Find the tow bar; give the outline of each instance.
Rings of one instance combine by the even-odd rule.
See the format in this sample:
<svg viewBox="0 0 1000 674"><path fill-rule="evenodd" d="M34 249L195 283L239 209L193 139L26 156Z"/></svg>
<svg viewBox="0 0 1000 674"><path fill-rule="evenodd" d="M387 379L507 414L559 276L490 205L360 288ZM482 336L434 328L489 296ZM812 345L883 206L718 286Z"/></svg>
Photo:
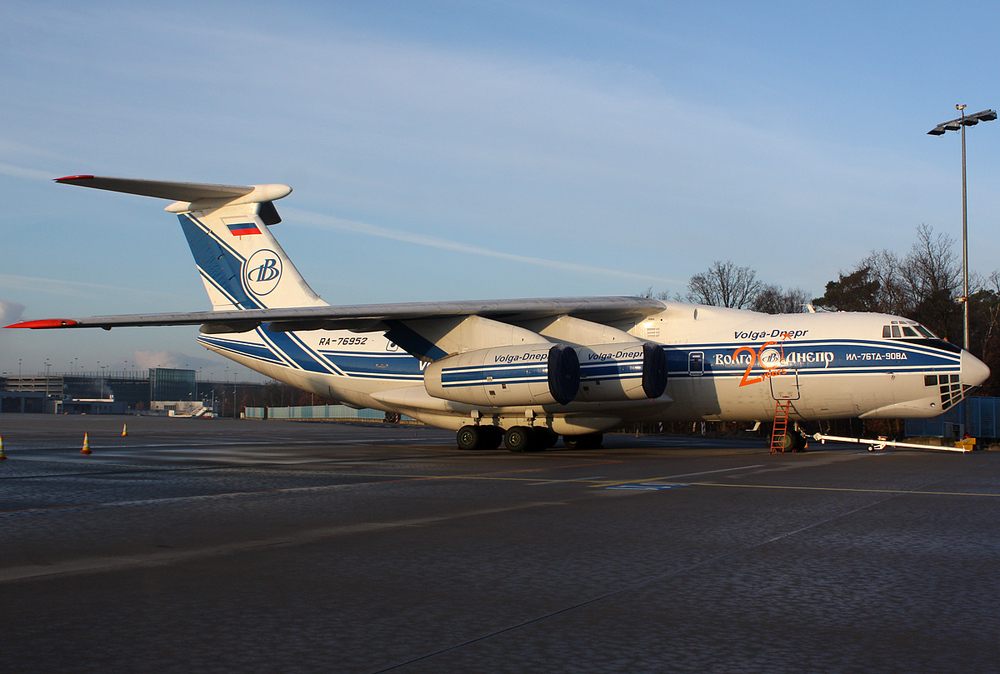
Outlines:
<svg viewBox="0 0 1000 674"><path fill-rule="evenodd" d="M954 447L938 446L894 441L881 437L877 439L864 439L827 435L818 433L810 437L824 444L828 440L832 441L859 444L869 444L869 451L881 450L886 447L909 448L915 449L960 452L971 452L976 440L970 438L962 442L962 446Z"/></svg>

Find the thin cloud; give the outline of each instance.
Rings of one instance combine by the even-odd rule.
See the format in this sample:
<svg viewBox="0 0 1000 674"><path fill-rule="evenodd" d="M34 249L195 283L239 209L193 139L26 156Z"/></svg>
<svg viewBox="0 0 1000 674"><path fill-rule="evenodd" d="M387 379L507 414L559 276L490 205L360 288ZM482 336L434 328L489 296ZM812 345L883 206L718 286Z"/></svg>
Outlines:
<svg viewBox="0 0 1000 674"><path fill-rule="evenodd" d="M53 295L69 297L94 298L106 297L108 292L119 293L126 291L132 295L140 295L154 297L176 297L175 293L163 292L130 288L125 288L119 285L100 284L81 281L70 281L66 280L5 274L0 274L0 288L38 292Z"/></svg>
<svg viewBox="0 0 1000 674"><path fill-rule="evenodd" d="M285 208L288 212L293 213L298 223L323 229L348 232L461 253L477 255L538 266L557 270L588 274L598 274L620 278L667 284L681 283L677 280L657 276L574 263L502 252L477 246L378 226L367 223L338 218L296 209Z"/></svg>
<svg viewBox="0 0 1000 674"><path fill-rule="evenodd" d="M17 166L0 162L0 174L11 177L31 180L46 181L52 181L53 175L49 172Z"/></svg>

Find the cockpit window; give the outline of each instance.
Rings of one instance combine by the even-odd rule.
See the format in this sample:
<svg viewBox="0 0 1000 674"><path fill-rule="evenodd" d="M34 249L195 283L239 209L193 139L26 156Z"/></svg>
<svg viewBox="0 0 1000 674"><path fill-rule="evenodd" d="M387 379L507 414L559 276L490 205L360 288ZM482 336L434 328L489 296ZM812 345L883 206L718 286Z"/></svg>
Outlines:
<svg viewBox="0 0 1000 674"><path fill-rule="evenodd" d="M886 339L938 339L931 331L918 323L898 321L892 321L890 325L884 325L882 331L882 337Z"/></svg>

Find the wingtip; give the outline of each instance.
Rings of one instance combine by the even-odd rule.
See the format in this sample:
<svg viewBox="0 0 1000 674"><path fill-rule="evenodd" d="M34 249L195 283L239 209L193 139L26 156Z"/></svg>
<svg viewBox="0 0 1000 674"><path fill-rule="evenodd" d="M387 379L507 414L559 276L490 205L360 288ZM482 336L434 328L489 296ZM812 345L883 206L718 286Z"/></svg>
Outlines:
<svg viewBox="0 0 1000 674"><path fill-rule="evenodd" d="M74 181L82 181L95 179L93 175L74 175L54 179L54 182L61 183L70 183Z"/></svg>
<svg viewBox="0 0 1000 674"><path fill-rule="evenodd" d="M42 320L24 321L10 325L4 326L4 328L23 328L34 329L57 328L71 327L76 326L79 322L69 319L40 319Z"/></svg>

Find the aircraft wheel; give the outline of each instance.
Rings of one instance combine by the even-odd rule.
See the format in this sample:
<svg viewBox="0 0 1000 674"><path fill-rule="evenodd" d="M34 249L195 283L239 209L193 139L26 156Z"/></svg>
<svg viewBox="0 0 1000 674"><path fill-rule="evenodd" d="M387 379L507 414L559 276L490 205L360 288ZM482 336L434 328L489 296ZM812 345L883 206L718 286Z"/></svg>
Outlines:
<svg viewBox="0 0 1000 674"><path fill-rule="evenodd" d="M792 434L786 433L782 438L782 442L781 453L790 452L795 451L795 439Z"/></svg>
<svg viewBox="0 0 1000 674"><path fill-rule="evenodd" d="M529 451L531 444L531 429L523 426L514 426L506 431L504 439L505 444L508 450L512 452L522 452Z"/></svg>
<svg viewBox="0 0 1000 674"><path fill-rule="evenodd" d="M475 450L481 447L484 435L479 427L468 425L462 427L457 433L456 439L459 449L464 450Z"/></svg>
<svg viewBox="0 0 1000 674"><path fill-rule="evenodd" d="M556 445L559 435L546 428L532 428L532 451L542 451Z"/></svg>
<svg viewBox="0 0 1000 674"><path fill-rule="evenodd" d="M504 433L502 429L494 426L479 426L481 436L479 449L484 450L496 450L504 440Z"/></svg>

